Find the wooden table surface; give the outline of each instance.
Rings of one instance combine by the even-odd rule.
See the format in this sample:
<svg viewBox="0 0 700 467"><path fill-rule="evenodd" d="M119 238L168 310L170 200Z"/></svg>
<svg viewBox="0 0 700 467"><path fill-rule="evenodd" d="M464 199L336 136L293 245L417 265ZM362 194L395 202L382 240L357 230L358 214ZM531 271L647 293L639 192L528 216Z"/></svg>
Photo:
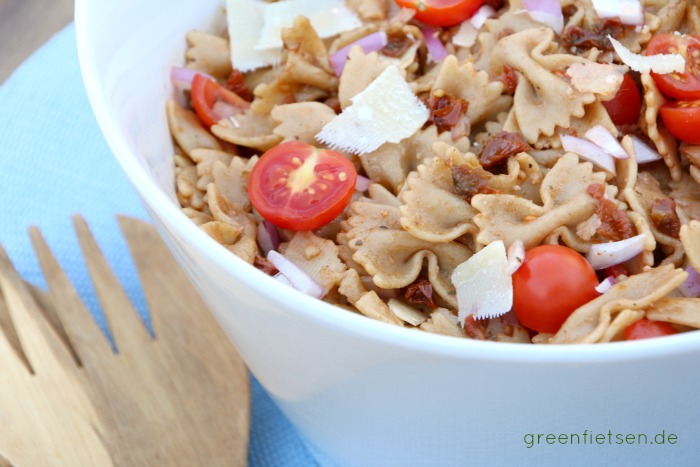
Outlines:
<svg viewBox="0 0 700 467"><path fill-rule="evenodd" d="M73 16L73 0L0 0L0 83L4 82L14 69L21 64L24 59L72 20Z"/></svg>

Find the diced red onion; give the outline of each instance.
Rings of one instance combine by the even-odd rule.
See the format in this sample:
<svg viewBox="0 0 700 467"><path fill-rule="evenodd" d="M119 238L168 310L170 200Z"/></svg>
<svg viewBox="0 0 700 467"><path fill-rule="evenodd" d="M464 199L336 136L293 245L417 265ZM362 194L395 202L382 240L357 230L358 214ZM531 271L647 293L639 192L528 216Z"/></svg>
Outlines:
<svg viewBox="0 0 700 467"><path fill-rule="evenodd" d="M610 276L606 278L599 284L599 285L595 287L595 290L601 294L603 294L608 291L611 287L617 283L616 277Z"/></svg>
<svg viewBox="0 0 700 467"><path fill-rule="evenodd" d="M616 265L635 257L644 251L644 245L646 238L646 234L641 234L621 241L598 244L593 244L585 257L592 266L595 271Z"/></svg>
<svg viewBox="0 0 700 467"><path fill-rule="evenodd" d="M573 136L561 134L560 137L564 151L575 153L603 169L613 174L616 174L615 163L613 157L591 142Z"/></svg>
<svg viewBox="0 0 700 467"><path fill-rule="evenodd" d="M279 273L278 273L274 276L273 276L276 280L288 286L293 287L293 285L283 274Z"/></svg>
<svg viewBox="0 0 700 467"><path fill-rule="evenodd" d="M439 37L439 31L432 27L428 26L420 27L424 37L429 56L433 62L438 63L447 57L448 53Z"/></svg>
<svg viewBox="0 0 700 467"><path fill-rule="evenodd" d="M635 152L636 160L638 164L642 164L656 161L662 159L662 156L655 150L650 147L646 144L638 137L633 135L631 137L633 144Z"/></svg>
<svg viewBox="0 0 700 467"><path fill-rule="evenodd" d="M281 254L274 250L268 252L267 257L284 277L291 283L293 287L301 292L316 298L322 298L324 294L324 289L305 272Z"/></svg>
<svg viewBox="0 0 700 467"><path fill-rule="evenodd" d="M507 257L506 272L511 275L515 273L522 265L525 259L525 255L526 251L523 241L519 240L515 240L510 246L507 251Z"/></svg>
<svg viewBox="0 0 700 467"><path fill-rule="evenodd" d="M679 291L686 297L700 297L700 275L693 267L689 265L686 269L687 274L688 272L688 277L682 285L678 287Z"/></svg>
<svg viewBox="0 0 700 467"><path fill-rule="evenodd" d="M349 52L355 46L360 46L365 54L381 50L387 43L387 36L385 32L379 31L363 37L342 48L330 56L330 61L331 65L336 75L341 76L345 66Z"/></svg>
<svg viewBox="0 0 700 467"><path fill-rule="evenodd" d="M182 89L190 89L192 81L195 75L199 74L204 76L214 81L216 80L210 75L206 73L192 69L181 67L172 67L171 70L170 79L175 83Z"/></svg>
<svg viewBox="0 0 700 467"><path fill-rule="evenodd" d="M645 23L645 16L643 6L639 0L593 0L593 7L597 14L601 19L610 18L619 18L620 22L627 25L643 26Z"/></svg>
<svg viewBox="0 0 700 467"><path fill-rule="evenodd" d="M564 26L564 19L563 14L559 0L523 0L523 4L530 15L534 20L550 26L557 34L561 34Z"/></svg>
<svg viewBox="0 0 700 467"><path fill-rule="evenodd" d="M476 29L480 29L488 19L496 16L496 10L492 7L488 5L482 5L472 16L469 21Z"/></svg>
<svg viewBox="0 0 700 467"><path fill-rule="evenodd" d="M585 133L585 137L605 151L607 153L618 159L627 159L631 158L618 141L616 137L606 128L601 125L596 125L590 129Z"/></svg>
<svg viewBox="0 0 700 467"><path fill-rule="evenodd" d="M368 190L371 183L370 179L364 176L360 175L358 175L356 181L356 186L355 188L357 191L364 192Z"/></svg>
<svg viewBox="0 0 700 467"><path fill-rule="evenodd" d="M257 235L258 243L265 254L272 250L276 250L279 247L280 241L279 233L274 225L266 220L264 220L258 224Z"/></svg>

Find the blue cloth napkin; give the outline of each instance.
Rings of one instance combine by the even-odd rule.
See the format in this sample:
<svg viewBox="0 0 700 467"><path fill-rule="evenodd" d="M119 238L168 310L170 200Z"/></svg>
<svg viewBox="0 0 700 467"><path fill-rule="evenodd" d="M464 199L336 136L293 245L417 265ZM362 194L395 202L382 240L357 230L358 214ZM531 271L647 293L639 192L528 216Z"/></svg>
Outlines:
<svg viewBox="0 0 700 467"><path fill-rule="evenodd" d="M105 322L81 257L71 222L71 214L80 213L85 217L107 258L142 317L148 323L145 301L126 246L119 232L114 216L118 213L149 219L103 138L90 108L79 69L73 25L69 25L30 57L0 88L0 241L23 278L43 287L44 282L27 233L29 225L38 226L58 259L104 331ZM298 466L315 465L320 462L256 380L252 378L252 412L249 459L250 466Z"/></svg>

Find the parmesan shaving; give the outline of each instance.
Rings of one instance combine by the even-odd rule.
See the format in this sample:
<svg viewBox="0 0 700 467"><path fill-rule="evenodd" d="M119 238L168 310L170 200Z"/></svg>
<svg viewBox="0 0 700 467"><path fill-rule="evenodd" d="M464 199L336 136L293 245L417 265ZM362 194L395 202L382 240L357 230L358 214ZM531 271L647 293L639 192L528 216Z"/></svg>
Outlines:
<svg viewBox="0 0 700 467"><path fill-rule="evenodd" d="M343 2L338 0L285 0L267 4L264 10L264 22L259 29L259 39L255 45L253 52L257 53L262 50L277 49L282 46L281 33L282 28L291 26L298 15L307 17L320 38L329 38L342 32L363 26L361 20L345 6Z"/></svg>
<svg viewBox="0 0 700 467"><path fill-rule="evenodd" d="M574 63L567 69L566 73L571 79L572 84L576 90L582 93L593 93L599 96L604 100L611 99L615 96L623 81L624 76L627 71L627 67L609 64L589 63Z"/></svg>
<svg viewBox="0 0 700 467"><path fill-rule="evenodd" d="M463 21L460 25L459 29L452 39L453 44L462 47L470 47L475 44L478 34L478 30L472 23L468 21Z"/></svg>
<svg viewBox="0 0 700 467"><path fill-rule="evenodd" d="M265 1L253 0L227 0L226 5L228 29L230 39L231 59L233 66L243 72L250 71L264 66L277 65L281 60L281 48L266 50L256 50L255 46L258 41L260 32L263 27L265 11L268 5Z"/></svg>
<svg viewBox="0 0 700 467"><path fill-rule="evenodd" d="M511 275L506 271L507 261L506 249L503 241L499 240L491 243L458 266L452 274L451 279L457 292L459 322L463 325L466 317L471 314L477 319L493 318L506 314L513 306L513 287Z"/></svg>
<svg viewBox="0 0 700 467"><path fill-rule="evenodd" d="M643 5L637 0L592 0L593 7L600 19L611 18L618 18L624 24L630 25L643 26L645 18L644 9Z"/></svg>
<svg viewBox="0 0 700 467"><path fill-rule="evenodd" d="M351 99L352 104L330 122L316 135L316 139L333 149L360 154L372 152L387 142L396 143L412 135L423 126L429 116L429 111L411 90L396 66L390 66L385 70L364 90Z"/></svg>
<svg viewBox="0 0 700 467"><path fill-rule="evenodd" d="M618 41L609 35L608 37L621 60L633 70L642 73L648 73L653 72L659 74L679 73L685 71L685 60L681 54L659 54L648 56L633 53Z"/></svg>

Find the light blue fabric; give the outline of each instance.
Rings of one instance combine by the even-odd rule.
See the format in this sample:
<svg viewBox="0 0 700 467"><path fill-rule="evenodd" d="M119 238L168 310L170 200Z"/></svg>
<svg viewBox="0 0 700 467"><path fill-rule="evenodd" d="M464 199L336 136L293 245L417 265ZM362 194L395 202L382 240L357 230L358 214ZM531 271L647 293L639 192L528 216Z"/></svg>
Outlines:
<svg viewBox="0 0 700 467"><path fill-rule="evenodd" d="M27 234L29 225L37 225L100 325L104 328L104 320L82 261L71 223L71 215L78 212L86 218L106 256L141 315L147 320L146 305L126 246L120 235L114 216L119 213L147 219L147 215L102 137L89 105L80 74L76 50L74 29L71 24L30 57L0 88L0 241L22 276L40 286L44 283ZM249 461L250 466L305 466L318 464L308 447L258 383L252 379L252 412Z"/></svg>

